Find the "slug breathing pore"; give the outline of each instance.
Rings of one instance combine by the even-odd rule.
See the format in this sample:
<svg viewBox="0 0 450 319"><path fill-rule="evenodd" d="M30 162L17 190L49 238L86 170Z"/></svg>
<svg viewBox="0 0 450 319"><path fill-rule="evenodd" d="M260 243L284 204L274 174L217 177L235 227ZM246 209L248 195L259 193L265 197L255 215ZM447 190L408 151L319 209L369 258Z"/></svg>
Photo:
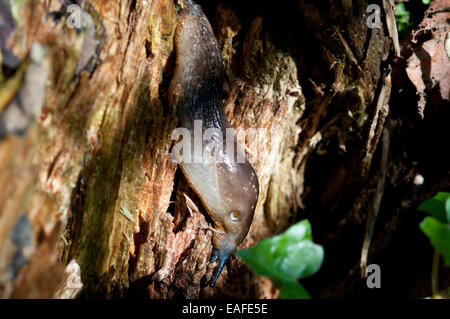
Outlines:
<svg viewBox="0 0 450 319"><path fill-rule="evenodd" d="M214 222L213 252L211 262L218 260L219 264L210 286L214 285L230 256L245 238L251 225L259 194L259 184L255 171L243 152L225 115L222 99L223 67L221 53L210 24L200 7L191 0L177 0L180 6L179 19L175 35L176 63L174 75L169 88L170 105L176 106L177 115L184 130L194 137L194 143L189 143L188 149L183 149L183 159L175 155L175 159L179 164L187 180L201 200L208 214ZM201 134L201 145L195 144L195 134ZM193 140L183 137L182 143ZM184 157L186 151L194 156ZM195 148L201 146L200 152Z"/></svg>

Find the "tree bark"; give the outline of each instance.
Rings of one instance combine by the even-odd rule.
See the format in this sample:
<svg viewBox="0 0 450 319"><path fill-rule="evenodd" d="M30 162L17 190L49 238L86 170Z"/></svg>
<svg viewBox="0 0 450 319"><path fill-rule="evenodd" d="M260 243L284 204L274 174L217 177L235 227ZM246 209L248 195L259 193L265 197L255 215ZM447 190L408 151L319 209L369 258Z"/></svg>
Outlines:
<svg viewBox="0 0 450 319"><path fill-rule="evenodd" d="M8 49L25 63L36 44L45 52L40 65L46 70L44 102L37 116L27 127L25 137L7 134L0 143L0 297L161 298L208 298L212 297L275 298L279 294L268 279L254 274L235 256L213 289L207 285L215 269L209 262L212 245L211 221L181 172L171 160L171 131L177 127L176 111L168 102L167 91L174 68L173 37L177 22L176 4L171 0L125 1L84 1L81 7L94 23L80 32L68 25L69 16L54 14L66 12L69 1L26 1L19 7L20 17L8 40ZM383 263L387 257L383 253L387 246L397 247L401 236L418 236L409 230L420 217L414 212L417 203L449 185L447 156L434 163L431 158L443 154L422 141L435 138L433 145L446 140L441 117L446 111L439 103L426 120L418 119L415 103L403 108L400 94L389 103L391 88L390 63L396 69L393 37L385 22L389 15L381 1L376 1L383 12L381 28L367 28L367 1L332 1L322 4L309 0L286 0L279 3L267 1L198 1L211 22L223 56L226 78L224 106L230 123L236 130L254 128L242 143L260 181L260 197L251 230L240 248L252 246L261 239L280 233L299 219L311 219L315 240L325 246L325 264L317 275L304 281L314 296L331 297L361 294L365 281L359 274L367 263ZM17 233L28 234L26 243L12 240ZM419 173L426 181L422 186L412 183ZM410 101L414 101L415 91L409 82Z"/></svg>

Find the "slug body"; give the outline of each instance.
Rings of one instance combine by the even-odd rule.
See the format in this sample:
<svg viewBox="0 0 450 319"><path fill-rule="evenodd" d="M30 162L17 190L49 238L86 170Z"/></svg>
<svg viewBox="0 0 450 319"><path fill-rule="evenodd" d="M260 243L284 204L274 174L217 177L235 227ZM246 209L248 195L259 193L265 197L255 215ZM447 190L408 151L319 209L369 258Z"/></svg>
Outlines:
<svg viewBox="0 0 450 319"><path fill-rule="evenodd" d="M195 141L188 151L192 151L193 156L191 161L177 161L190 184L201 200L205 208L215 224L213 257L211 262L220 261L211 286L213 286L230 256L246 236L251 225L259 194L259 183L255 172L239 145L223 110L222 99L223 68L220 50L209 23L200 7L190 0L178 0L181 7L177 29L175 34L176 62L175 73L169 88L170 104L175 105L181 125L193 136L200 131L202 152L195 152ZM195 127L201 122L201 127Z"/></svg>

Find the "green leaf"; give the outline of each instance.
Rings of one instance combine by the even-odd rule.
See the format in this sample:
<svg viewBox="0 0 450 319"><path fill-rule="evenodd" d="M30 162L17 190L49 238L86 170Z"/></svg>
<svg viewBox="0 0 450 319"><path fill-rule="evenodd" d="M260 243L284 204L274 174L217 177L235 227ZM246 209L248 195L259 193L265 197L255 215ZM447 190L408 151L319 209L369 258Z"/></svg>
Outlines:
<svg viewBox="0 0 450 319"><path fill-rule="evenodd" d="M450 201L447 205L447 202L450 198L450 193L443 192L439 192L438 194L431 198L423 202L419 205L418 210L424 211L428 213L444 224L446 223L450 223Z"/></svg>
<svg viewBox="0 0 450 319"><path fill-rule="evenodd" d="M435 218L431 217L425 217L425 219L421 222L420 227L421 229L429 238L433 247L443 255L445 264L446 266L450 266L450 225L445 225Z"/></svg>
<svg viewBox="0 0 450 319"><path fill-rule="evenodd" d="M400 2L395 5L395 16L397 24L398 30L400 33L404 33L411 29L412 29L413 25L410 21L410 13L406 8L404 4Z"/></svg>
<svg viewBox="0 0 450 319"><path fill-rule="evenodd" d="M450 195L446 200L445 204L445 208L447 220L447 224L448 222L450 225Z"/></svg>
<svg viewBox="0 0 450 319"><path fill-rule="evenodd" d="M281 282L279 287L277 284L277 286L280 290L279 300L280 299L310 299L310 296L306 289L299 283L297 282Z"/></svg>
<svg viewBox="0 0 450 319"><path fill-rule="evenodd" d="M309 220L304 220L292 226L284 233L280 235L260 241L257 245L252 248L237 251L236 255L243 259L252 269L255 273L266 276L274 280L291 282L311 275L318 271L323 261L324 253L322 246L312 243L311 228Z"/></svg>

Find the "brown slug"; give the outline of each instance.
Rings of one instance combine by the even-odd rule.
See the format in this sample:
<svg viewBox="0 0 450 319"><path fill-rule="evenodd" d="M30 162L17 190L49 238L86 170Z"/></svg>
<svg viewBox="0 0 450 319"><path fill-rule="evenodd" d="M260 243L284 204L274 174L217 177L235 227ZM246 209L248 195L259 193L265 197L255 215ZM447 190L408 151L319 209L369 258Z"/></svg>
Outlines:
<svg viewBox="0 0 450 319"><path fill-rule="evenodd" d="M202 151L197 153L193 144L188 151L194 152L193 161L177 160L187 180L201 200L207 212L214 221L215 227L213 242L214 246L212 262L219 261L218 268L210 286L213 286L231 255L245 238L251 225L259 194L259 183L255 172L238 143L224 112L222 98L223 68L221 53L210 24L200 7L191 0L178 0L180 7L178 26L175 33L176 65L174 75L169 88L170 103L175 107L181 126L195 136L200 130ZM210 157L205 156L212 149ZM201 123L201 127L196 127L197 123Z"/></svg>

